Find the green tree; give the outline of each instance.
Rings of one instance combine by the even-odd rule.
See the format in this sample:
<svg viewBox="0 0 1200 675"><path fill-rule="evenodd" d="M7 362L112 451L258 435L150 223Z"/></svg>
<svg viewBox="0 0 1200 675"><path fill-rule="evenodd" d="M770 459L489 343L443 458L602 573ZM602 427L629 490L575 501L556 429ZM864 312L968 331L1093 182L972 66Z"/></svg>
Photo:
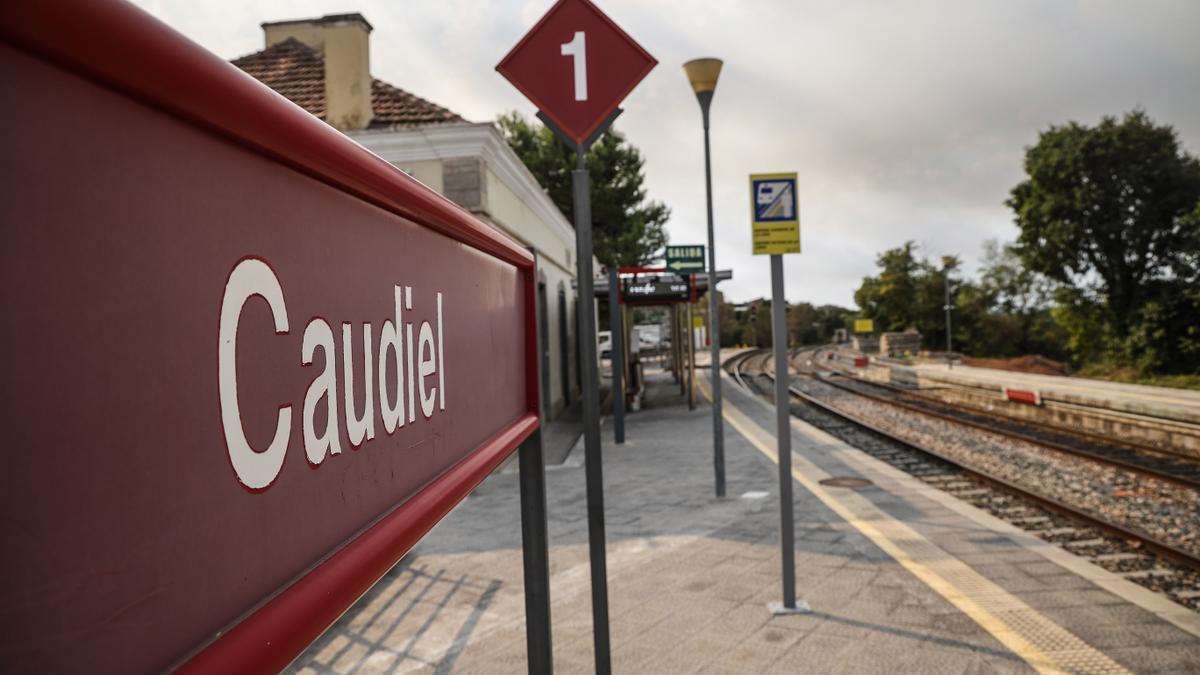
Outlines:
<svg viewBox="0 0 1200 675"><path fill-rule="evenodd" d="M718 292L720 345L734 346L740 344L743 318L739 316L734 305L726 302L723 293ZM708 303L702 302L698 304L703 312L707 317Z"/></svg>
<svg viewBox="0 0 1200 675"><path fill-rule="evenodd" d="M978 301L983 317L977 327L978 333L971 341L981 354L1000 357L1036 354L1059 360L1066 359L1069 354L1066 349L1068 336L1051 312L1058 286L1048 278L1025 267L1014 244L1001 245L993 239L984 244L984 254L978 284ZM970 299L960 297L960 302L970 302Z"/></svg>
<svg viewBox="0 0 1200 675"><path fill-rule="evenodd" d="M960 262L957 256L943 256L939 267L923 259L918 266L916 296L912 310L913 316L912 324L922 335L924 345L931 349L945 350L946 294L948 277L950 282L951 302L955 307L951 323L953 333L952 346L956 351L963 351L967 346L966 341L962 336L973 317L970 306L959 302L959 296L965 294L971 286L970 282L956 277Z"/></svg>
<svg viewBox="0 0 1200 675"><path fill-rule="evenodd" d="M771 300L759 298L744 304L744 311L732 310L731 315L734 322L731 333L734 340L729 344L743 344L755 347L770 347L772 343Z"/></svg>
<svg viewBox="0 0 1200 675"><path fill-rule="evenodd" d="M1054 284L1049 279L1025 266L1016 247L1012 244L1002 245L994 239L984 242L984 251L979 285L989 296L992 307L1002 312L1012 314L1026 314L1049 306L1053 298Z"/></svg>
<svg viewBox="0 0 1200 675"><path fill-rule="evenodd" d="M1073 122L1041 132L1037 144L1026 149L1025 168L1028 177L1013 189L1007 203L1014 211L1020 232L1015 250L1029 270L1062 284L1056 316L1072 334L1070 345L1078 358L1133 358L1152 368L1160 367L1169 354L1187 354L1191 348L1170 330L1187 311L1188 295L1200 273L1200 234L1195 215L1200 195L1200 162L1182 150L1173 127L1157 125L1140 109L1118 119L1106 116L1095 128Z"/></svg>
<svg viewBox="0 0 1200 675"><path fill-rule="evenodd" d="M1167 278L1153 281L1146 293L1149 299L1139 313L1139 322L1131 332L1125 345L1127 355L1131 357L1131 365L1145 372L1184 373L1200 373L1200 245L1178 255ZM1183 227L1192 240L1200 242L1200 201L1182 220Z"/></svg>
<svg viewBox="0 0 1200 675"><path fill-rule="evenodd" d="M628 143L621 133L610 128L599 138L584 157L590 176L594 255L605 266L642 266L658 258L667 241L665 225L671 211L660 201L648 201L644 185L643 159L640 151ZM575 153L546 126L530 121L514 111L499 116L497 123L506 140L570 222L574 222L571 173L576 163Z"/></svg>
<svg viewBox="0 0 1200 675"><path fill-rule="evenodd" d="M852 310L834 305L815 306L806 302L800 302L789 306L787 316L790 337L792 344L799 345L822 344L832 342L835 331L840 328L850 329L856 313Z"/></svg>
<svg viewBox="0 0 1200 675"><path fill-rule="evenodd" d="M877 332L894 332L912 329L921 333L923 345L931 349L944 349L945 295L945 278L959 265L957 257L947 256L939 268L917 254L917 245L910 241L899 247L885 251L877 257L878 276L865 278L855 294L855 301L860 308L863 318L873 318ZM957 335L966 332L962 324L955 328L957 349L963 344ZM966 282L956 281L951 283L956 294L965 288Z"/></svg>
<svg viewBox="0 0 1200 675"><path fill-rule="evenodd" d="M945 350L945 307L947 277L950 281L951 304L955 307L952 319L953 346L955 350L974 354L994 352L996 344L1004 344L1004 333L995 332L1000 328L1011 334L1013 327L996 325L997 321L987 315L993 304L993 296L973 281L958 277L960 262L957 256L944 256L938 265L919 255L915 244L907 242L902 246L885 251L876 260L881 272L878 276L865 278L854 296L863 317L874 319L877 332L915 330L921 334L923 347L933 350Z"/></svg>
<svg viewBox="0 0 1200 675"><path fill-rule="evenodd" d="M914 304L916 300L918 279L921 269L921 263L915 253L916 245L910 241L899 247L887 250L878 256L876 263L880 270L879 276L864 278L854 297L855 301L865 316L874 320L876 331L901 331L914 325Z"/></svg>
<svg viewBox="0 0 1200 675"><path fill-rule="evenodd" d="M789 304L786 314L786 322L789 338L789 345L805 344L805 338L811 336L815 331L814 321L817 309L809 302L799 302L794 304Z"/></svg>

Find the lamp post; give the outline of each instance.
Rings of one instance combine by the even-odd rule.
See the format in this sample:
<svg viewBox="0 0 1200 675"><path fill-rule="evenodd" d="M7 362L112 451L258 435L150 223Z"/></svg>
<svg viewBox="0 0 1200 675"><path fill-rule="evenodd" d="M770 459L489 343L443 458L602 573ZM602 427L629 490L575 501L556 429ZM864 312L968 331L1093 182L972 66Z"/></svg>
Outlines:
<svg viewBox="0 0 1200 675"><path fill-rule="evenodd" d="M952 347L951 314L954 308L951 302L950 287L950 280L949 275L951 270L955 268L956 261L947 255L943 260L945 299L944 309L945 313L946 347L946 354L948 369L952 369L953 365Z"/></svg>
<svg viewBox="0 0 1200 675"><path fill-rule="evenodd" d="M714 445L714 465L716 493L717 497L725 497L724 451L719 349L719 311L716 287L716 269L712 200L711 158L709 136L709 109L723 62L715 58L702 58L686 62L683 67L701 107L704 135L707 214L708 267L709 321L708 331L711 344Z"/></svg>

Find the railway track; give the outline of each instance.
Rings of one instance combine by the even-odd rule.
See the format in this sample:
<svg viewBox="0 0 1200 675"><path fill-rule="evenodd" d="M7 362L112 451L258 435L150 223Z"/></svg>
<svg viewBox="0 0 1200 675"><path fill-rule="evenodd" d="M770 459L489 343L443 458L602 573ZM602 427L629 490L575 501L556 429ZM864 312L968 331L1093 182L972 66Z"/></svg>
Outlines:
<svg viewBox="0 0 1200 675"><path fill-rule="evenodd" d="M1035 485L1027 485L964 461L963 457L908 439L824 401L792 385L792 413L928 483L945 490L1074 553L1090 558L1096 563L1139 584L1165 594L1183 605L1200 611L1200 555L1090 509L1038 492ZM771 378L768 351L747 352L727 360L725 366L740 386L758 394L769 393L756 380L756 376ZM1103 461L1078 453L1070 455L1080 462ZM1113 470L1130 471L1112 462ZM845 394L860 395L857 391L842 390ZM883 406L891 402L876 401ZM979 426L966 426L979 431ZM954 424L958 420L942 420Z"/></svg>
<svg viewBox="0 0 1200 675"><path fill-rule="evenodd" d="M868 380L859 380L835 370L836 378L818 372L804 373L827 384L860 396L927 416L983 430L995 434L1031 443L1060 452L1075 455L1192 488L1200 490L1200 464L1181 455L1143 444L1124 442L1081 431L1075 431L933 400L903 388Z"/></svg>

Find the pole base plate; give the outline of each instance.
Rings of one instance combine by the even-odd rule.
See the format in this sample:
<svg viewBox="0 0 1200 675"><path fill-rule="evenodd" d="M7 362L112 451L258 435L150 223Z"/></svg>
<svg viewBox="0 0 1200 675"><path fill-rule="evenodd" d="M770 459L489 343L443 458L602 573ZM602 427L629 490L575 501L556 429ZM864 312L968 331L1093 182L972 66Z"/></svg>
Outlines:
<svg viewBox="0 0 1200 675"><path fill-rule="evenodd" d="M795 607L785 607L782 602L769 602L767 605L769 612L773 615L808 614L813 612L812 608L806 600L796 600Z"/></svg>

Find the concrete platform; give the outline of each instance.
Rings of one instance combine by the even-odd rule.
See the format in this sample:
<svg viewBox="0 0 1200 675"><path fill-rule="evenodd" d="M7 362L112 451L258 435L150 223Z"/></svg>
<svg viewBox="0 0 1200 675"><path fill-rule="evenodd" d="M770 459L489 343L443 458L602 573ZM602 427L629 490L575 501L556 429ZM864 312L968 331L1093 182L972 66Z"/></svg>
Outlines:
<svg viewBox="0 0 1200 675"><path fill-rule="evenodd" d="M614 447L608 426L603 430L613 671L634 673L889 672L954 673L1021 672L1195 672L1200 670L1200 616L1030 536L796 421L793 430L798 593L815 609L810 615L771 616L766 605L780 598L776 464L773 460L773 409L725 382L728 497L713 497L710 409L705 404L690 412L667 375L659 374L644 411L628 418L628 443ZM526 670L517 474L494 474L293 665L292 672L517 673ZM592 672L591 622L582 458L573 453L566 463L548 471L555 668L561 673ZM818 484L829 475L868 477L875 486L853 491Z"/></svg>
<svg viewBox="0 0 1200 675"><path fill-rule="evenodd" d="M866 369L854 366L855 353L839 349L829 367L845 374L880 382L920 388L928 396L951 404L1044 424L1085 431L1112 438L1121 438L1200 459L1200 391L1120 383L1072 377L1033 374L957 365L951 369L944 363L905 364L891 359L874 358ZM1039 392L1041 405L1012 402L1005 399L1004 388Z"/></svg>
<svg viewBox="0 0 1200 675"><path fill-rule="evenodd" d="M993 388L998 391L1004 387L1032 389L1038 391L1046 400L1192 424L1200 426L1200 391L1123 383L1075 377L1043 375L957 365L949 370L946 365L925 363L909 366L892 366L899 370L908 370L932 381L968 386Z"/></svg>

